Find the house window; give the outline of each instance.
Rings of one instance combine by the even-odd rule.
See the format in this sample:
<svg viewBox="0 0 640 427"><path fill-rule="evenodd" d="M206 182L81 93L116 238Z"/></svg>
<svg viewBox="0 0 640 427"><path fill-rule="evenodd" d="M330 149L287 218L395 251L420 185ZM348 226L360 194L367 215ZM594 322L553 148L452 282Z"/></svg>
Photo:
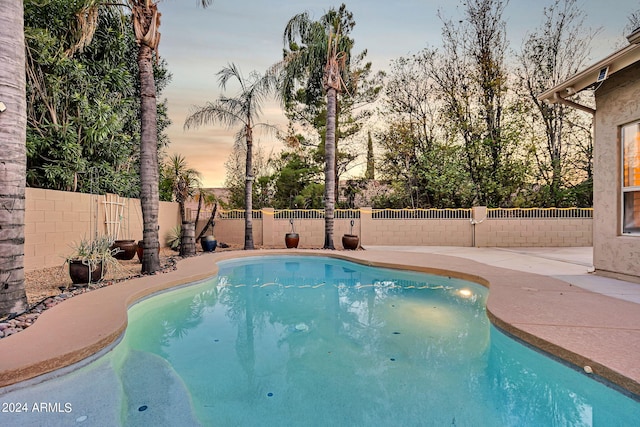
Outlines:
<svg viewBox="0 0 640 427"><path fill-rule="evenodd" d="M636 122L622 127L621 133L622 147L622 162L623 166L622 171L622 232L625 234L640 234L640 122Z"/></svg>

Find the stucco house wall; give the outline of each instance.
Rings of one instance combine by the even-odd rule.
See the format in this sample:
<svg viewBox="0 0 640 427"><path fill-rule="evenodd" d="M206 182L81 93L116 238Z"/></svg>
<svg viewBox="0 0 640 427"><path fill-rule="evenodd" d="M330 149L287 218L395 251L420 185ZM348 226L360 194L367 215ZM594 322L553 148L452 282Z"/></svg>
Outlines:
<svg viewBox="0 0 640 427"><path fill-rule="evenodd" d="M594 215L593 222L594 244L594 268L600 274L640 281L640 236L623 235L621 231L621 156L620 130L621 126L640 119L640 62L637 62L612 75L595 91L596 103L594 157Z"/></svg>

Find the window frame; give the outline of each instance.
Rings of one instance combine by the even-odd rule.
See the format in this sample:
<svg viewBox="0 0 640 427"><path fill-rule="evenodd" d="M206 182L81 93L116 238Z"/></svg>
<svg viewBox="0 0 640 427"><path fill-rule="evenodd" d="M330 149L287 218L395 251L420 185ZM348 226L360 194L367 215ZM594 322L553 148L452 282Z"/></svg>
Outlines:
<svg viewBox="0 0 640 427"><path fill-rule="evenodd" d="M628 216L627 213L626 195L634 193L640 193L640 185L626 185L625 180L625 167L627 164L626 159L625 144L626 140L625 129L633 129L635 126L635 132L637 143L633 155L638 158L640 155L640 119L620 126L620 233L624 236L640 236L640 226L627 231L626 226ZM640 222L640 213L638 213L639 218L635 218L632 211L631 215L632 219L631 223ZM636 167L640 175L640 164ZM635 162L640 163L640 159Z"/></svg>

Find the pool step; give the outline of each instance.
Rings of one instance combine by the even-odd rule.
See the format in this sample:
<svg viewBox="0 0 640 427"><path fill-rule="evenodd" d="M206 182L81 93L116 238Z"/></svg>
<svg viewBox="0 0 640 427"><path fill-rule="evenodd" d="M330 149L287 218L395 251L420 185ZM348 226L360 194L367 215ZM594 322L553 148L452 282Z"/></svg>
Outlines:
<svg viewBox="0 0 640 427"><path fill-rule="evenodd" d="M200 426L193 413L190 395L182 380L165 359L152 353L136 350L130 350L124 360L119 372L124 391L122 421L123 425L134 426L166 425L185 426Z"/></svg>

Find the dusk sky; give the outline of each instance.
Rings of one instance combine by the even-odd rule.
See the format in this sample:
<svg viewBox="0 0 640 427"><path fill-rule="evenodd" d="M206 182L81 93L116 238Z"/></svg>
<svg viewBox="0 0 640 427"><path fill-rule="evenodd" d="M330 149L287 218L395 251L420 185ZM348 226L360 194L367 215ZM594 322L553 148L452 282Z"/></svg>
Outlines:
<svg viewBox="0 0 640 427"><path fill-rule="evenodd" d="M281 58L283 45L282 36L286 24L291 17L307 10L315 20L332 7L339 8L340 2L334 4L317 1L216 0L206 9L199 8L194 0L163 0L158 6L162 14L160 30L162 34L159 50L161 57L166 60L173 77L172 82L162 95L169 102L169 116L173 123L168 132L171 141L169 152L185 155L189 165L202 173L204 187L221 187L224 183L226 170L224 165L232 149L237 128L228 130L221 126L206 126L196 130L183 131L184 121L192 106L216 100L220 94L216 73L229 63L235 63L246 76L253 70L262 73ZM419 52L424 47L440 47L442 23L437 14L439 9L446 18L458 19L461 15L460 0L401 0L397 1L353 0L346 3L347 9L353 13L356 25L351 34L355 41L355 52L368 51L367 58L376 70L387 69L391 60ZM586 13L586 26L601 29L592 46L591 63L603 58L627 42L621 32L627 24L627 17L640 6L637 0L578 0L578 4ZM507 34L511 50L518 51L526 34L532 32L543 22L543 6L552 4L552 0L511 0L506 9ZM278 104L271 103L264 108L263 121L284 126L286 122ZM267 152L280 147L272 135L257 135L256 142ZM226 95L232 96L236 93L229 86Z"/></svg>

